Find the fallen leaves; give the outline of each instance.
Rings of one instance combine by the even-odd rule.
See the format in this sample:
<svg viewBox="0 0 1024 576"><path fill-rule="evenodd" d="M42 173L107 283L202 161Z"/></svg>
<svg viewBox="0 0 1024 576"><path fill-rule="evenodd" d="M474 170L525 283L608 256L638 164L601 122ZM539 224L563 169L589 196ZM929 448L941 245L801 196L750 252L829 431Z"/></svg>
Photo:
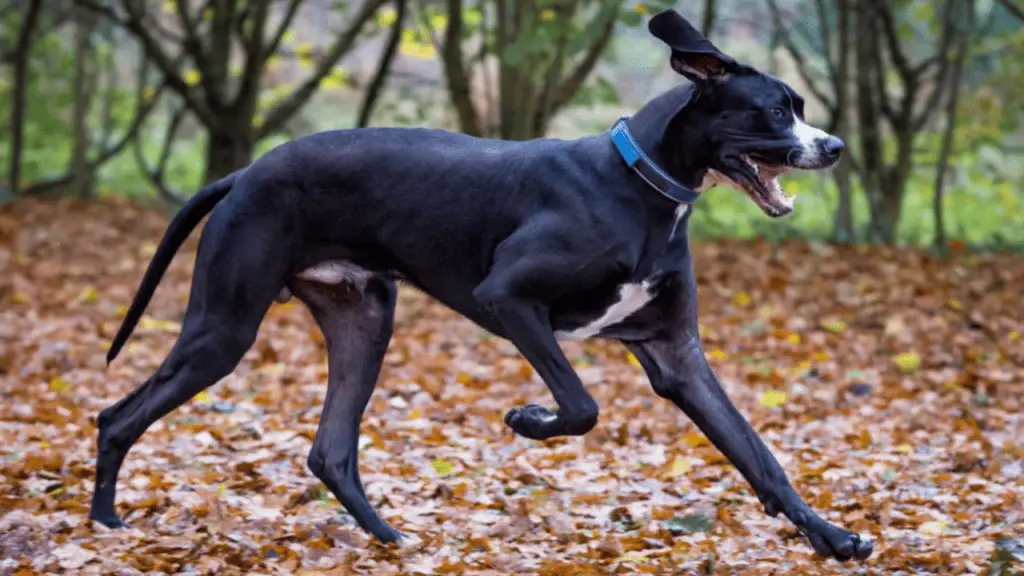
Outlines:
<svg viewBox="0 0 1024 576"><path fill-rule="evenodd" d="M301 303L274 304L253 347L235 372L155 424L132 449L119 480L119 510L134 530L113 532L87 520L95 464L95 416L155 372L179 332L196 244L193 237L176 258L126 349L108 369L103 356L166 223L166 217L120 201L92 205L64 202L27 202L0 210L0 534L0 573L71 573L462 574L819 573L843 570L815 559L803 537L783 518L770 518L740 475L678 409L652 392L637 358L612 342L565 342L562 347L602 409L600 425L585 437L536 442L514 436L501 421L507 409L529 403L551 404L550 393L513 348L413 291L401 291L396 334L361 428L359 467L369 498L384 519L421 541L401 549L372 542L306 467L327 386L323 340ZM783 465L797 490L828 519L878 540L868 573L949 572L1007 574L1024 560L1024 412L1021 405L1024 314L1016 299L1024 264L1016 257L968 255L944 262L911 250L781 245L773 261L771 246L757 242L726 241L694 245L704 345L722 384Z"/></svg>

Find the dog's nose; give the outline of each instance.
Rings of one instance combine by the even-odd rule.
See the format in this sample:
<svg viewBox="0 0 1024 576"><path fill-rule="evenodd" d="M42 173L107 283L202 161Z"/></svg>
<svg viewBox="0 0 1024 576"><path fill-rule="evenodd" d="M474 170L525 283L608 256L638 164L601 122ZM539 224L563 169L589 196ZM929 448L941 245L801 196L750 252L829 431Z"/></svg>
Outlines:
<svg viewBox="0 0 1024 576"><path fill-rule="evenodd" d="M829 137L822 142L821 145L823 153L829 157L838 158L845 146L844 142L838 138L834 137Z"/></svg>

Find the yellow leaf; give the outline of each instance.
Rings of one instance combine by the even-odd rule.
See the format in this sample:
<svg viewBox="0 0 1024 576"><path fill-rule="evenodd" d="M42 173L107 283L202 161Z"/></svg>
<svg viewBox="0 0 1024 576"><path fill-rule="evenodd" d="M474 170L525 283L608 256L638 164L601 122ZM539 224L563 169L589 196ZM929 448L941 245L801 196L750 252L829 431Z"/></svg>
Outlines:
<svg viewBox="0 0 1024 576"><path fill-rule="evenodd" d="M696 447L705 444L709 442L704 435L697 431L690 431L685 435L683 439L686 444L692 447Z"/></svg>
<svg viewBox="0 0 1024 576"><path fill-rule="evenodd" d="M649 11L649 6L645 3L641 2L636 5L634 9L637 13L642 14L647 14Z"/></svg>
<svg viewBox="0 0 1024 576"><path fill-rule="evenodd" d="M954 298L948 301L948 306L952 309L957 310L961 310L962 308L962 303L958 300Z"/></svg>
<svg viewBox="0 0 1024 576"><path fill-rule="evenodd" d="M41 441L39 448L43 450L50 448L50 446L51 446L49 442L43 441L42 443Z"/></svg>
<svg viewBox="0 0 1024 576"><path fill-rule="evenodd" d="M700 338L705 339L709 337L713 334L712 330L702 324L698 324L698 334Z"/></svg>
<svg viewBox="0 0 1024 576"><path fill-rule="evenodd" d="M710 351L709 356L714 360L722 361L726 359L726 354L722 349L716 348Z"/></svg>
<svg viewBox="0 0 1024 576"><path fill-rule="evenodd" d="M64 492L65 492L66 488L62 485L61 485L46 493L50 496L56 496Z"/></svg>
<svg viewBox="0 0 1024 576"><path fill-rule="evenodd" d="M801 338L799 334L795 333L790 333L787 337L788 342L792 344L800 344L801 340Z"/></svg>
<svg viewBox="0 0 1024 576"><path fill-rule="evenodd" d="M29 302L29 298L27 294L22 293L18 292L20 293L15 293L11 295L11 299L14 304L24 304Z"/></svg>
<svg viewBox="0 0 1024 576"><path fill-rule="evenodd" d="M440 475L445 476L451 473L453 469L452 463L442 459L437 459L432 462L432 466L435 471Z"/></svg>
<svg viewBox="0 0 1024 576"><path fill-rule="evenodd" d="M420 411L421 410L415 409L409 412L409 419L419 419L422 415Z"/></svg>
<svg viewBox="0 0 1024 576"><path fill-rule="evenodd" d="M821 323L822 327L827 330L834 333L839 333L843 332L846 328L846 323L841 320L826 320Z"/></svg>
<svg viewBox="0 0 1024 576"><path fill-rule="evenodd" d="M918 531L923 534L930 536L940 536L950 527L949 523L942 521L930 521L924 523L919 526Z"/></svg>
<svg viewBox="0 0 1024 576"><path fill-rule="evenodd" d="M206 391L201 391L193 397L193 401L199 403L207 404L211 402L211 398Z"/></svg>
<svg viewBox="0 0 1024 576"><path fill-rule="evenodd" d="M201 75L199 71L194 69L190 69L185 72L183 76L183 80L186 84L190 86L194 86L198 84L201 80Z"/></svg>
<svg viewBox="0 0 1024 576"><path fill-rule="evenodd" d="M400 52L404 55L423 60L434 58L437 55L433 45L429 43L422 43L415 41L414 33L409 35L404 34L400 46Z"/></svg>
<svg viewBox="0 0 1024 576"><path fill-rule="evenodd" d="M446 28L447 24L447 18L445 14L434 14L430 19L431 27L435 30L440 30Z"/></svg>
<svg viewBox="0 0 1024 576"><path fill-rule="evenodd" d="M70 384L65 380L59 377L53 377L49 383L49 390L59 393L63 393L67 392L70 388Z"/></svg>
<svg viewBox="0 0 1024 576"><path fill-rule="evenodd" d="M908 373L915 371L920 367L920 359L916 353L910 352L908 353L903 353L898 355L894 358L894 362L901 372Z"/></svg>
<svg viewBox="0 0 1024 576"><path fill-rule="evenodd" d="M675 478L686 474L692 467L692 465L688 459L677 456L672 462L669 472L667 474L668 477Z"/></svg>
<svg viewBox="0 0 1024 576"><path fill-rule="evenodd" d="M308 70L312 69L314 66L314 62L312 58L307 56L298 56L298 62L301 67Z"/></svg>
<svg viewBox="0 0 1024 576"><path fill-rule="evenodd" d="M468 27L473 28L479 25L482 19L482 15L479 9L472 9L466 11L463 16L464 22Z"/></svg>
<svg viewBox="0 0 1024 576"><path fill-rule="evenodd" d="M376 22L379 26L383 27L392 25L397 19L397 12L394 8L386 7L378 12L376 18Z"/></svg>
<svg viewBox="0 0 1024 576"><path fill-rule="evenodd" d="M288 85L284 84L276 85L272 90L272 94L273 98L278 99L283 99L291 93L292 88Z"/></svg>
<svg viewBox="0 0 1024 576"><path fill-rule="evenodd" d="M181 324L173 321L157 319L144 315L140 320L139 327L143 330L151 330L175 333L180 332L181 328Z"/></svg>
<svg viewBox="0 0 1024 576"><path fill-rule="evenodd" d="M631 352L627 354L627 360L630 365L637 367L641 367L641 364L637 357Z"/></svg>
<svg viewBox="0 0 1024 576"><path fill-rule="evenodd" d="M914 453L914 448L910 445L906 444L902 444L895 447L894 450L899 453L907 454Z"/></svg>
<svg viewBox="0 0 1024 576"><path fill-rule="evenodd" d="M296 56L300 58L311 58L313 54L313 45L307 42L305 42L296 46L295 51Z"/></svg>
<svg viewBox="0 0 1024 576"><path fill-rule="evenodd" d="M98 290L94 287L87 287L78 297L79 300L83 302L92 303L96 302L98 299Z"/></svg>
<svg viewBox="0 0 1024 576"><path fill-rule="evenodd" d="M261 113L257 113L253 119L253 123L254 127L261 127L265 121L265 116Z"/></svg>
<svg viewBox="0 0 1024 576"><path fill-rule="evenodd" d="M226 491L226 485L222 483L219 483L216 489L216 493L218 497L222 497Z"/></svg>
<svg viewBox="0 0 1024 576"><path fill-rule="evenodd" d="M749 294L741 291L734 294L732 298L733 304L739 307L744 307L748 306L751 302L751 298Z"/></svg>
<svg viewBox="0 0 1024 576"><path fill-rule="evenodd" d="M293 42L296 38L296 34L293 29L289 29L282 34L282 42Z"/></svg>
<svg viewBox="0 0 1024 576"><path fill-rule="evenodd" d="M1011 342L1015 342L1021 338L1021 336L1019 332L1015 331L1011 331L1008 336L1009 341Z"/></svg>
<svg viewBox="0 0 1024 576"><path fill-rule="evenodd" d="M165 0L162 6L163 11L168 14L175 14L177 10L177 4L176 0Z"/></svg>
<svg viewBox="0 0 1024 576"><path fill-rule="evenodd" d="M209 8L206 8L202 13L202 19L205 21L209 22L213 20L213 10Z"/></svg>
<svg viewBox="0 0 1024 576"><path fill-rule="evenodd" d="M541 11L540 16L541 21L550 21L555 19L556 15L554 11L550 9L546 9Z"/></svg>
<svg viewBox="0 0 1024 576"><path fill-rule="evenodd" d="M829 355L827 351L819 351L812 356L811 360L815 362L825 362L829 360Z"/></svg>
<svg viewBox="0 0 1024 576"><path fill-rule="evenodd" d="M785 392L777 390L767 390L761 395L760 403L764 406L770 408L775 408L785 403L787 399L787 395Z"/></svg>

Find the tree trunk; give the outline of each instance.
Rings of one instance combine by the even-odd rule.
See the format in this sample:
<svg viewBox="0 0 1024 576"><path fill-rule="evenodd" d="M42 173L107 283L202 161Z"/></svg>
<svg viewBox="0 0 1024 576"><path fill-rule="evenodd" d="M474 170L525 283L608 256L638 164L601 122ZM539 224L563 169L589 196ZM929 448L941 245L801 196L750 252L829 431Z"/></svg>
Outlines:
<svg viewBox="0 0 1024 576"><path fill-rule="evenodd" d="M255 144L251 136L246 134L250 131L242 130L229 130L210 131L207 150L206 167L203 184L207 185L251 163Z"/></svg>
<svg viewBox="0 0 1024 576"><path fill-rule="evenodd" d="M946 238L943 203L947 171L952 153L955 133L958 106L962 80L963 70L969 47L969 38L973 32L974 24L974 0L966 0L966 24L965 29L961 30L950 80L950 93L947 100L946 113L946 126L936 170L934 203L933 207L935 232L933 243L936 248L940 248L946 244Z"/></svg>
<svg viewBox="0 0 1024 576"><path fill-rule="evenodd" d="M73 155L71 169L72 180L70 186L70 194L85 199L91 198L93 193L93 172L88 161L88 152L91 145L91 140L88 133L88 117L92 100L92 92L88 87L91 40L97 21L96 15L90 10L75 8L79 19L75 26L75 69L72 88L73 94L72 128L73 136Z"/></svg>
<svg viewBox="0 0 1024 576"><path fill-rule="evenodd" d="M852 132L849 127L848 95L850 71L850 41L851 11L848 1L840 0L837 5L839 11L838 26L838 60L834 79L836 126L836 135L850 146L850 136ZM850 153L852 149L841 156L834 173L838 191L838 203L834 223L834 240L841 243L851 242L854 238L854 231L851 176L852 172ZM826 17L823 13L818 17Z"/></svg>
<svg viewBox="0 0 1024 576"><path fill-rule="evenodd" d="M705 0L702 21L702 32L704 36L710 39L714 29L717 17L717 0Z"/></svg>
<svg viewBox="0 0 1024 576"><path fill-rule="evenodd" d="M11 195L17 195L20 188L21 170L21 160L26 109L26 100L28 85L28 63L33 33L38 21L42 0L30 0L28 9L20 29L14 56L14 82L12 98L11 119L11 152L9 178Z"/></svg>

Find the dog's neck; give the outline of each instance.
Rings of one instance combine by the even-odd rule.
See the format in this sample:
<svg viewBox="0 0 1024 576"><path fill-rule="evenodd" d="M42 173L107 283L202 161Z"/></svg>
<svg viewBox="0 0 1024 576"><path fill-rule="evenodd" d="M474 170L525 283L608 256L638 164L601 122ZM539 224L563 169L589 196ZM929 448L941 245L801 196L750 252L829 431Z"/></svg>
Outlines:
<svg viewBox="0 0 1024 576"><path fill-rule="evenodd" d="M695 125L689 130L675 129L679 123L686 124L686 107L695 96L695 87L689 83L671 89L649 102L628 120L628 127L637 143L650 159L681 184L695 189L699 188L708 172L707 151L711 143L709 137Z"/></svg>

